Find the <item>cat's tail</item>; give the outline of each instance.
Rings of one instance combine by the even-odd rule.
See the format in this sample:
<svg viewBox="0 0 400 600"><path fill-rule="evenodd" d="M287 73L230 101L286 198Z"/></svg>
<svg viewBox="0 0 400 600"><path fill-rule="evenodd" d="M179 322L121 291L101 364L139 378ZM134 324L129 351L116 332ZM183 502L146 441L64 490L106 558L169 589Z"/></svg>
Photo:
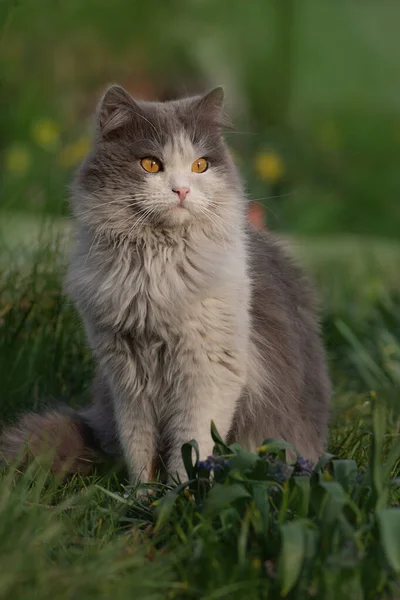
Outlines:
<svg viewBox="0 0 400 600"><path fill-rule="evenodd" d="M31 459L44 459L54 473L58 475L66 475L74 473L89 474L94 466L101 459L101 453L97 444L92 430L79 413L65 407L61 407L41 413L26 413L16 424L5 428L0 434L0 463L13 464L24 466Z"/></svg>

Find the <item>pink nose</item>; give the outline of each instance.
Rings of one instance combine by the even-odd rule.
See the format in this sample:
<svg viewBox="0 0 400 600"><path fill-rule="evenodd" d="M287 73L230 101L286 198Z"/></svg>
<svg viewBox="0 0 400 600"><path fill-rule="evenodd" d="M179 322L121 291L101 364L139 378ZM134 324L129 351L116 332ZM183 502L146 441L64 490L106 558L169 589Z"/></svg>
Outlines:
<svg viewBox="0 0 400 600"><path fill-rule="evenodd" d="M190 190L190 188L186 187L176 187L178 188L173 188L173 192L174 192L178 195L179 199L180 202L182 203L185 199Z"/></svg>

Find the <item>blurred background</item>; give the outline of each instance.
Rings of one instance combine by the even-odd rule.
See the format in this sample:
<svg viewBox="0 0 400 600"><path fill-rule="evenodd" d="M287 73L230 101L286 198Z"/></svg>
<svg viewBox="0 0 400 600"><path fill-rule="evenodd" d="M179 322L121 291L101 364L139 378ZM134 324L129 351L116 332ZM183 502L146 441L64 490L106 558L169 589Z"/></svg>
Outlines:
<svg viewBox="0 0 400 600"><path fill-rule="evenodd" d="M199 91L221 83L226 88L227 106L237 129L226 136L245 178L250 197L265 206L265 220L270 229L303 235L357 234L400 239L400 171L398 163L400 148L400 45L398 39L400 4L394 0L258 0L247 2L236 0L153 0L149 3L135 0L1 0L0 9L0 215L20 214L8 236L17 231L19 222L33 223L42 214L67 215L67 185L72 172L88 148L93 110L106 84L117 81L139 98L164 99Z"/></svg>

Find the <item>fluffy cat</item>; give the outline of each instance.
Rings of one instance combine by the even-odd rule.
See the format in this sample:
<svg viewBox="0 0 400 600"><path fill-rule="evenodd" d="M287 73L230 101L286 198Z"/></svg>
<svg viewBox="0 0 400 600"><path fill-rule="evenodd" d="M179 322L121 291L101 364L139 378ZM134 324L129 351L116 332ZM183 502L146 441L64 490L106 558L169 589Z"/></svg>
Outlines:
<svg viewBox="0 0 400 600"><path fill-rule="evenodd" d="M86 451L89 458L96 444L107 451L123 453L132 481L154 479L159 455L170 475L185 477L180 452L182 443L195 438L204 457L212 453L211 419L223 437L253 450L267 437L281 438L294 444L303 456L315 461L326 443L330 387L324 350L320 338L313 292L298 267L294 265L271 234L257 231L246 223L247 203L243 187L224 140L223 90L218 88L203 96L159 103L135 101L123 88L114 85L107 90L99 106L93 147L77 173L72 188L72 206L75 223L75 240L67 280L67 289L81 316L89 343L98 362L93 405L81 411L76 417L63 416L69 435L57 435L57 412L29 418L3 433L3 454L12 458L25 438L38 443L50 437L59 457L69 455L74 469ZM92 433L92 440L87 441L86 429ZM66 438L69 448L57 441Z"/></svg>

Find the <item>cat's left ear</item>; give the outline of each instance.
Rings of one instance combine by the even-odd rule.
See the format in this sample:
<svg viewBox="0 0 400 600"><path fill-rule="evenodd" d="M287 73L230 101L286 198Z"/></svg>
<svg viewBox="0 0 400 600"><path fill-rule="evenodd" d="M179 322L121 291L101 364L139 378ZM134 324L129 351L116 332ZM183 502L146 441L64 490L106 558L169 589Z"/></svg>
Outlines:
<svg viewBox="0 0 400 600"><path fill-rule="evenodd" d="M210 121L222 128L233 129L232 123L223 111L224 103L224 89L220 86L210 91L196 100L195 107L201 117Z"/></svg>
<svg viewBox="0 0 400 600"><path fill-rule="evenodd" d="M104 137L111 133L121 129L132 120L134 115L139 113L140 109L127 91L119 85L111 85L105 92L99 104L97 111L97 128L99 133Z"/></svg>

